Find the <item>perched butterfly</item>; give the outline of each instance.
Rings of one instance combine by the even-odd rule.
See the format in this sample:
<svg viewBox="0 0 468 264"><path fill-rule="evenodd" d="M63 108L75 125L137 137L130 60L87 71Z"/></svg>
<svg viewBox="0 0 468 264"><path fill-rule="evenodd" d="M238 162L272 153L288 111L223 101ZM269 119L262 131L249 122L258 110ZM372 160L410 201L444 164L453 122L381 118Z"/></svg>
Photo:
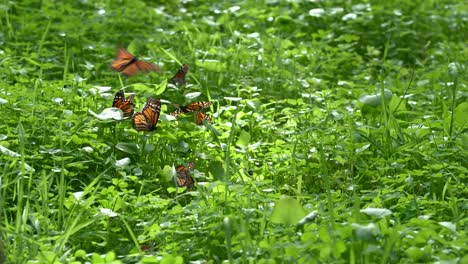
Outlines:
<svg viewBox="0 0 468 264"><path fill-rule="evenodd" d="M160 114L161 106L160 99L155 99L150 97L143 108L142 112L138 112L133 115L132 120L132 124L134 129L140 131L152 131L156 130L156 128Z"/></svg>
<svg viewBox="0 0 468 264"><path fill-rule="evenodd" d="M177 178L176 179L178 187L187 187L187 189L189 189L194 186L194 181L192 177L190 175L196 165L192 162L188 162L186 168L184 165L180 165L176 167Z"/></svg>
<svg viewBox="0 0 468 264"><path fill-rule="evenodd" d="M189 65L187 64L183 64L179 69L177 73L172 77L171 82L172 83L177 86L181 86L186 84L186 80L185 77L189 70Z"/></svg>
<svg viewBox="0 0 468 264"><path fill-rule="evenodd" d="M123 90L119 90L115 95L114 100L112 106L113 107L119 108L123 113L123 117L126 118L133 116L135 104L133 103L134 95L130 95L129 97L125 98Z"/></svg>
<svg viewBox="0 0 468 264"><path fill-rule="evenodd" d="M136 74L140 71L144 72L153 71L159 71L159 67L155 64L139 60L129 52L122 48L118 48L116 58L111 64L111 68L116 71L120 72L124 76L128 77L132 76Z"/></svg>
<svg viewBox="0 0 468 264"><path fill-rule="evenodd" d="M213 122L212 121L210 117L205 113L200 111L201 112L197 112L196 117L196 123L197 125L201 125L203 124L203 120L205 120L209 123Z"/></svg>
<svg viewBox="0 0 468 264"><path fill-rule="evenodd" d="M176 106L178 109L170 114L176 117L180 116L182 114L192 112L197 112L205 108L209 107L212 103L212 102L205 101L201 101L199 102L195 102L184 106L182 105L176 105Z"/></svg>

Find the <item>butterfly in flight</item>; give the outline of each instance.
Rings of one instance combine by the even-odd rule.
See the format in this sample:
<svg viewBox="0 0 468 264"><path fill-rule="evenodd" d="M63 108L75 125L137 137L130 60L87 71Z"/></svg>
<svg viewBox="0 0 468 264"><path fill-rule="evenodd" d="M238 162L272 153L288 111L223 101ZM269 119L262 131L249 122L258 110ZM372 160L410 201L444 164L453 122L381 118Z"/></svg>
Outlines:
<svg viewBox="0 0 468 264"><path fill-rule="evenodd" d="M134 129L138 131L152 131L156 130L157 123L160 115L161 105L160 99L155 99L150 97L143 108L141 112L135 113L132 118L132 124Z"/></svg>
<svg viewBox="0 0 468 264"><path fill-rule="evenodd" d="M134 112L134 109L135 105L133 101L134 97L134 95L130 95L129 97L125 98L124 92L120 89L115 95L112 105L112 107L118 108L123 111L123 116L124 118L128 118L132 116Z"/></svg>
<svg viewBox="0 0 468 264"><path fill-rule="evenodd" d="M210 117L205 113L200 111L201 112L197 112L196 117L196 123L197 125L201 125L203 124L203 120L205 120L209 123L213 122L212 121Z"/></svg>
<svg viewBox="0 0 468 264"><path fill-rule="evenodd" d="M187 189L189 189L194 186L194 181L192 177L190 175L193 170L195 166L195 164L191 161L187 163L187 167L183 165L180 165L176 167L177 178L176 179L178 187L187 187Z"/></svg>
<svg viewBox="0 0 468 264"><path fill-rule="evenodd" d="M159 71L159 66L152 63L139 60L136 57L126 50L122 48L118 48L115 60L111 64L111 68L116 71L127 77L130 77L135 75L139 72Z"/></svg>
<svg viewBox="0 0 468 264"><path fill-rule="evenodd" d="M176 117L180 116L182 114L193 112L198 112L205 108L209 107L212 103L213 102L203 101L199 101L201 102L196 102L185 105L180 105L176 104L177 109L178 108L176 111L169 113L172 115Z"/></svg>
<svg viewBox="0 0 468 264"><path fill-rule="evenodd" d="M171 82L173 84L177 86L181 86L186 84L186 80L185 77L189 70L189 65L187 64L183 64L179 69L177 73L172 77Z"/></svg>

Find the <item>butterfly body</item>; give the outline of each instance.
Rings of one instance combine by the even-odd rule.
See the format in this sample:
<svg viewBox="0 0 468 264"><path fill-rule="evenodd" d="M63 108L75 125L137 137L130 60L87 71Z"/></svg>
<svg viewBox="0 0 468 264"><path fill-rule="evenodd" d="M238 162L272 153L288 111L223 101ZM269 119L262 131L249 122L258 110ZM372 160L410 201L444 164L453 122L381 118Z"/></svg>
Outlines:
<svg viewBox="0 0 468 264"><path fill-rule="evenodd" d="M205 101L199 101L201 102L196 102L185 105L176 105L177 108L179 108L175 111L170 114L176 117L180 115L185 113L196 112L200 111L205 108L209 107L212 103L213 102Z"/></svg>
<svg viewBox="0 0 468 264"><path fill-rule="evenodd" d="M199 101L201 102L196 102L185 105L176 105L177 109L176 111L169 113L173 116L177 117L183 114L194 112L196 112L196 124L199 125L203 124L203 120L206 120L207 122L211 122L211 118L205 113L201 111L205 108L209 107L212 103L213 102L205 101Z"/></svg>
<svg viewBox="0 0 468 264"><path fill-rule="evenodd" d="M129 97L125 98L124 92L120 89L115 95L112 106L113 107L119 108L123 113L123 117L126 118L133 116L135 104L133 103L134 95L130 95Z"/></svg>
<svg viewBox="0 0 468 264"><path fill-rule="evenodd" d="M140 60L136 57L126 50L122 48L117 50L116 58L111 64L111 68L116 71L127 77L135 75L139 72L159 71L159 67L152 63Z"/></svg>
<svg viewBox="0 0 468 264"><path fill-rule="evenodd" d="M155 99L150 97L143 108L141 112L135 113L132 118L132 124L134 129L138 131L145 131L150 132L155 130L159 119L161 107L160 99Z"/></svg>
<svg viewBox="0 0 468 264"><path fill-rule="evenodd" d="M187 187L187 189L189 189L194 186L194 181L192 177L190 175L196 165L192 162L187 162L187 167L183 165L180 165L176 167L177 178L176 179L178 187Z"/></svg>
<svg viewBox="0 0 468 264"><path fill-rule="evenodd" d="M171 81L174 85L181 86L186 84L186 79L185 77L189 70L189 68L188 64L183 64L179 69L177 73L172 77Z"/></svg>
<svg viewBox="0 0 468 264"><path fill-rule="evenodd" d="M212 121L208 114L205 113L200 111L201 112L197 112L196 117L196 123L197 125L201 125L203 124L203 120L205 120L209 123L213 122Z"/></svg>

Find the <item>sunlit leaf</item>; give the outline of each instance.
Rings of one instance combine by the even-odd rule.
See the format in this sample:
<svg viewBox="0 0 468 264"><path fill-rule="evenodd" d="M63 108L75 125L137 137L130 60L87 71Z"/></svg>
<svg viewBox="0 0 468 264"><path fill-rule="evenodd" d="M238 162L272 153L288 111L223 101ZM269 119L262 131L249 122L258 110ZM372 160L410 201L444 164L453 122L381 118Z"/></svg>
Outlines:
<svg viewBox="0 0 468 264"><path fill-rule="evenodd" d="M291 197L284 197L277 201L270 218L273 223L284 224L297 224L307 213L299 202L295 199Z"/></svg>
<svg viewBox="0 0 468 264"><path fill-rule="evenodd" d="M392 211L388 209L382 208L373 208L369 207L367 208L359 210L361 211L361 212L374 217L378 218L382 218L388 215L392 214Z"/></svg>
<svg viewBox="0 0 468 264"><path fill-rule="evenodd" d="M243 130L242 130L240 134L236 143L236 145L244 147L247 147L250 141L250 139L251 137L249 133Z"/></svg>
<svg viewBox="0 0 468 264"><path fill-rule="evenodd" d="M165 165L162 171L162 173L164 176L164 180L167 182L173 182L173 180L176 176L176 171L174 166L166 165Z"/></svg>
<svg viewBox="0 0 468 264"><path fill-rule="evenodd" d="M162 257L158 263L165 264L182 264L184 263L184 259L180 256L174 256L167 254Z"/></svg>
<svg viewBox="0 0 468 264"><path fill-rule="evenodd" d="M299 227L300 226L313 221L314 220L318 217L318 213L317 211L313 211L311 212L301 219L298 223Z"/></svg>
<svg viewBox="0 0 468 264"><path fill-rule="evenodd" d="M130 159L127 157L116 161L115 164L116 167L122 167L126 166L130 164Z"/></svg>
<svg viewBox="0 0 468 264"><path fill-rule="evenodd" d="M166 89L167 87L167 79L165 79L158 85L155 84L153 85L154 89L153 94L158 95L162 94Z"/></svg>
<svg viewBox="0 0 468 264"><path fill-rule="evenodd" d="M440 225L445 227L450 230L454 232L457 232L457 229L455 224L451 222L439 222Z"/></svg>
<svg viewBox="0 0 468 264"><path fill-rule="evenodd" d="M227 67L227 65L217 60L197 60L196 63L197 66L203 68L207 69L207 70L215 72L222 72L226 71Z"/></svg>
<svg viewBox="0 0 468 264"><path fill-rule="evenodd" d="M380 232L378 228L374 223L370 223L367 225L362 225L354 223L351 225L355 231L356 237L361 240L369 242L371 242L375 241L376 237L376 235Z"/></svg>
<svg viewBox="0 0 468 264"><path fill-rule="evenodd" d="M186 99L190 101L200 96L202 94L199 92L191 92L193 93L188 93L185 95Z"/></svg>
<svg viewBox="0 0 468 264"><path fill-rule="evenodd" d="M0 153L2 153L4 155L12 157L20 157L21 155L4 147L0 145Z"/></svg>
<svg viewBox="0 0 468 264"><path fill-rule="evenodd" d="M81 198L84 193L83 191L78 191L80 192L74 192L73 195L75 198L75 199L79 201L80 199L81 201Z"/></svg>
<svg viewBox="0 0 468 264"><path fill-rule="evenodd" d="M115 147L120 150L129 154L138 154L140 151L140 146L134 143L120 142L118 143L117 143Z"/></svg>
<svg viewBox="0 0 468 264"><path fill-rule="evenodd" d="M376 93L378 94L365 95L361 95L359 98L359 101L364 104L368 106L374 107L378 106L382 104L382 97L380 93ZM391 91L387 90L385 90L384 93L384 100L387 102L389 102L393 95Z"/></svg>
<svg viewBox="0 0 468 264"><path fill-rule="evenodd" d="M454 121L455 127L456 129L460 129L467 128L468 126L468 102L462 102L462 103L458 105L455 109L454 114Z"/></svg>
<svg viewBox="0 0 468 264"><path fill-rule="evenodd" d="M98 114L89 109L88 112L95 117L100 120L108 121L117 120L122 120L123 118L123 111L118 108L110 107L112 108L105 108L102 112Z"/></svg>
<svg viewBox="0 0 468 264"><path fill-rule="evenodd" d="M46 263L58 263L57 261L53 261L58 259L58 257L55 252L44 250L42 250L40 255L39 256L39 262Z"/></svg>
<svg viewBox="0 0 468 264"><path fill-rule="evenodd" d="M28 172L35 172L35 169L26 163L25 163L21 161L18 163L24 166L23 167L26 171L26 172L30 173Z"/></svg>
<svg viewBox="0 0 468 264"><path fill-rule="evenodd" d="M320 8L317 8L309 10L309 15L313 17L320 17L324 15L325 11L324 9Z"/></svg>
<svg viewBox="0 0 468 264"><path fill-rule="evenodd" d="M224 97L225 100L230 101L239 101L243 99L239 97L238 97Z"/></svg>
<svg viewBox="0 0 468 264"><path fill-rule="evenodd" d="M118 214L114 212L113 211L113 210L106 208L101 208L100 210L101 214L111 217L115 217L119 215Z"/></svg>

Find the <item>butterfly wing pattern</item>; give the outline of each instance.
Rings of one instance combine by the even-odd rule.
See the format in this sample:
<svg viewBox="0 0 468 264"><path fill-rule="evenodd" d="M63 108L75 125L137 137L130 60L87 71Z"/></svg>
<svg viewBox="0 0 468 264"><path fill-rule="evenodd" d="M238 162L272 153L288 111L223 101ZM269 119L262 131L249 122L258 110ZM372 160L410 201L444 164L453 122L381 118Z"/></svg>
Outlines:
<svg viewBox="0 0 468 264"><path fill-rule="evenodd" d="M134 129L138 131L146 131L148 132L156 130L156 127L159 119L161 107L161 103L159 98L157 99L150 97L143 108L141 112L135 113L132 118L132 124Z"/></svg>
<svg viewBox="0 0 468 264"><path fill-rule="evenodd" d="M190 174L193 170L195 166L196 165L192 162L187 162L187 167L183 165L180 165L176 167L177 178L176 179L178 187L187 187L187 189L189 189L193 187L194 183L194 181Z"/></svg>
<svg viewBox="0 0 468 264"><path fill-rule="evenodd" d="M183 114L194 112L196 112L196 124L199 125L203 124L203 120L207 120L206 121L211 123L211 119L206 113L202 112L203 109L208 107L213 104L211 103L213 102L205 101L198 101L200 102L196 102L185 105L177 105L176 103L177 110L173 112L169 113L173 116L177 117Z"/></svg>
<svg viewBox="0 0 468 264"><path fill-rule="evenodd" d="M186 74L188 73L189 69L189 65L187 64L183 64L179 69L177 73L172 77L171 82L173 84L177 86L181 86L186 84Z"/></svg>
<svg viewBox="0 0 468 264"><path fill-rule="evenodd" d="M123 116L124 118L128 118L132 116L134 112L134 109L135 105L133 101L134 97L134 95L130 95L129 97L125 98L124 92L120 89L115 95L112 105L112 107L120 108L119 109L123 111Z"/></svg>
<svg viewBox="0 0 468 264"><path fill-rule="evenodd" d="M197 112L196 117L196 123L197 125L201 125L203 124L203 120L205 120L209 123L213 122L212 121L210 117L206 113L199 111L201 112Z"/></svg>
<svg viewBox="0 0 468 264"><path fill-rule="evenodd" d="M138 72L159 71L159 67L152 63L139 60L136 57L126 50L122 48L118 48L115 60L111 64L111 68L116 71L127 77L135 76Z"/></svg>
<svg viewBox="0 0 468 264"><path fill-rule="evenodd" d="M170 113L170 115L175 116L173 117L178 117L183 114L185 113L179 108L175 111Z"/></svg>
<svg viewBox="0 0 468 264"><path fill-rule="evenodd" d="M135 95L131 95L126 98L124 91L120 90L115 94L112 106L122 110L124 118L132 117L132 126L136 131L151 132L156 130L161 110L161 102L159 98L149 97L141 111L134 113L135 106L134 101ZM124 76L129 77L136 75L140 72L159 71L159 67L152 63L144 61L138 60L135 56L125 49L118 48L115 60L111 64L111 68ZM200 101L182 105L176 105L177 110L170 114L177 117L183 114L191 113L195 113L196 121L197 126L203 124L203 120L211 122L210 116L202 111L213 104L208 101ZM195 182L191 175L195 165L193 162L189 162L185 165L180 165L176 167L176 182L178 187L185 187L190 190L193 187ZM189 70L189 64L183 64L175 75L170 80L175 86L181 86L186 84L186 76Z"/></svg>
<svg viewBox="0 0 468 264"><path fill-rule="evenodd" d="M201 111L203 109L209 107L212 103L213 102L205 101L201 101L199 102L195 102L184 106L180 106L180 108L184 113L195 112Z"/></svg>

